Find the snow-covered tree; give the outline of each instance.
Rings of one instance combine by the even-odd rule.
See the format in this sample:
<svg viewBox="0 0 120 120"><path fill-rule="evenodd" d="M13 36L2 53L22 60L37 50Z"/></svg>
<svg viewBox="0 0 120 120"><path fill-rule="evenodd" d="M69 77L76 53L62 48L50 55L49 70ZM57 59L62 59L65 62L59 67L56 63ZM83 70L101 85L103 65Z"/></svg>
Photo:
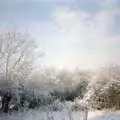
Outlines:
<svg viewBox="0 0 120 120"><path fill-rule="evenodd" d="M6 29L4 30L0 30L0 88L4 93L6 89L12 90L19 98L19 88L18 90L20 84L24 84L24 86L26 85L31 78L32 73L35 63L36 65L36 59L37 61L40 57L41 58L42 53L39 47L36 43L34 39L27 33L23 31L19 30L15 30L11 29L7 30ZM3 90L4 88L5 90Z"/></svg>

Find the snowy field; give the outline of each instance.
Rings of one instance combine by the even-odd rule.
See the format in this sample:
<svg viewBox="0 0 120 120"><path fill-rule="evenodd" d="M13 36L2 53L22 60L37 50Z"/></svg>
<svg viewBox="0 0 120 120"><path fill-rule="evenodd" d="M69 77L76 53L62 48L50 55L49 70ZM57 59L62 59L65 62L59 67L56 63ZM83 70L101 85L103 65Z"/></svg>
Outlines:
<svg viewBox="0 0 120 120"><path fill-rule="evenodd" d="M120 120L120 111L114 112L105 112L101 111L97 111L95 112L89 112L88 119L89 120ZM80 119L79 118L79 120L80 120Z"/></svg>
<svg viewBox="0 0 120 120"><path fill-rule="evenodd" d="M40 110L38 110L34 111L31 110L27 111L23 113L16 113L15 115L15 113L11 115L1 114L0 116L0 120L84 120L81 117L81 116L80 112L72 112L72 115L69 111L55 112L43 112ZM88 120L120 120L120 112L109 112L97 111L95 112L89 112L88 115Z"/></svg>

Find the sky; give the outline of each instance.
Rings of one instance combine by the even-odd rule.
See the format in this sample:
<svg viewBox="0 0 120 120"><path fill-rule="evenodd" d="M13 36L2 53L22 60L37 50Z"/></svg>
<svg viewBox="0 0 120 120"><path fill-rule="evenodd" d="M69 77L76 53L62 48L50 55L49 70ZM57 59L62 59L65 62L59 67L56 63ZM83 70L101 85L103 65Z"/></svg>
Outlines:
<svg viewBox="0 0 120 120"><path fill-rule="evenodd" d="M27 30L38 42L45 53L43 60L42 58L42 63L49 67L52 66L62 69L62 68L71 69L79 68L82 69L95 69L103 66L107 64L120 64L120 53L119 55L120 47L120 6L120 0L0 0L0 28L8 27L23 28Z"/></svg>

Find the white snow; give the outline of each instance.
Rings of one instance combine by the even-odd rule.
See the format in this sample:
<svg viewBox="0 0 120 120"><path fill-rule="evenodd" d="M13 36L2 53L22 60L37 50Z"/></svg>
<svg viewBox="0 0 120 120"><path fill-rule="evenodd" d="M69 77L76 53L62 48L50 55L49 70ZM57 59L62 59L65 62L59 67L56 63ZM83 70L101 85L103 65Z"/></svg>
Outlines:
<svg viewBox="0 0 120 120"><path fill-rule="evenodd" d="M34 111L30 110L28 111L27 111L23 113L18 113L10 115L3 114L1 115L0 113L0 120L84 120L79 116L81 115L80 112L73 112L72 114L68 112L70 111L54 112L47 112L49 111L43 112L40 110ZM120 120L120 111L114 112L109 112L99 111L95 111L93 112L89 112L88 115L88 120Z"/></svg>
<svg viewBox="0 0 120 120"><path fill-rule="evenodd" d="M108 111L110 112L100 111L96 111L94 112L89 112L88 119L89 120L120 120L120 111L114 112L112 112Z"/></svg>

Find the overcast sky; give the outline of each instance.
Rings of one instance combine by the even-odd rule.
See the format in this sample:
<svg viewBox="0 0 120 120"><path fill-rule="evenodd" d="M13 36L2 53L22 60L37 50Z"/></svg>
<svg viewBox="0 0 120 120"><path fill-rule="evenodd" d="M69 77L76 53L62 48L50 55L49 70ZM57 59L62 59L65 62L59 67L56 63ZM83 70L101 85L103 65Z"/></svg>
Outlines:
<svg viewBox="0 0 120 120"><path fill-rule="evenodd" d="M47 66L54 66L58 68L65 68L72 69L78 67L82 69L92 69L100 67L106 64L113 63L120 64L120 53L119 55L120 49L120 0L0 0L0 26L3 27L9 26L16 27L21 27L27 29L30 33L39 43L44 50L45 51L44 62Z"/></svg>

